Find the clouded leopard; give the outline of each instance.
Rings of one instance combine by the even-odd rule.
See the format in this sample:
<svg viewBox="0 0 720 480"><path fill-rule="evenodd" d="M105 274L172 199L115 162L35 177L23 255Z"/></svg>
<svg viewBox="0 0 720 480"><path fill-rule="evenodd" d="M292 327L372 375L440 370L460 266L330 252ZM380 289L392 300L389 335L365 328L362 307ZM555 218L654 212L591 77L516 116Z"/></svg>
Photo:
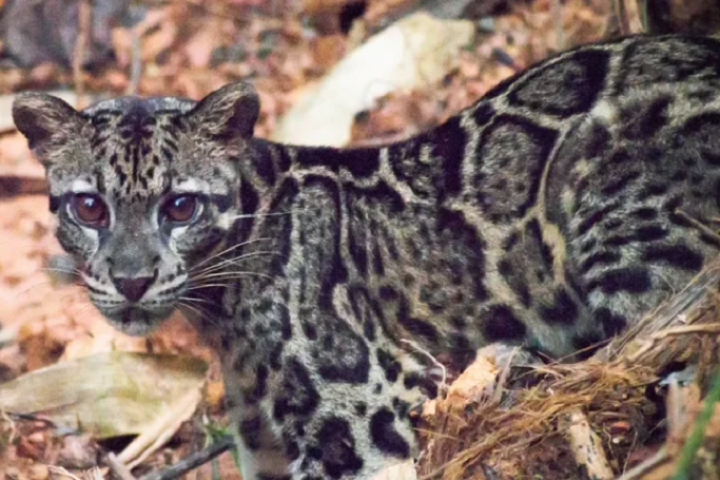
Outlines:
<svg viewBox="0 0 720 480"><path fill-rule="evenodd" d="M222 360L246 480L290 478L296 480L365 479L390 462L417 454L408 410L434 391L424 356L402 341L407 339L433 355L448 353L460 369L472 360L476 348L497 341L521 344L554 357L565 356L615 334L690 280L720 247L704 227L720 217L720 42L712 39L667 36L633 38L582 47L555 56L498 85L483 98L442 125L414 138L379 148L340 149L285 146L252 137L259 108L255 91L245 82L226 86L197 102L175 98L118 98L78 112L57 98L35 93L22 94L12 107L15 122L48 172L51 210L60 219L56 238L76 259L91 300L115 327L132 334L146 334L177 308L183 310Z"/></svg>

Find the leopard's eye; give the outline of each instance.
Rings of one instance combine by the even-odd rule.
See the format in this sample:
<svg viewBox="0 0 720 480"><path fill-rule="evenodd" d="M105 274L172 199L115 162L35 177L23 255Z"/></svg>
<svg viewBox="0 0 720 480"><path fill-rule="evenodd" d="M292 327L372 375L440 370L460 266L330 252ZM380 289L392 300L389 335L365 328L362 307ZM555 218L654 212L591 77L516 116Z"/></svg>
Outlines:
<svg viewBox="0 0 720 480"><path fill-rule="evenodd" d="M193 219L198 208L198 200L196 196L191 194L183 194L172 197L165 202L161 210L163 218L172 222L181 224L186 223Z"/></svg>
<svg viewBox="0 0 720 480"><path fill-rule="evenodd" d="M104 201L97 195L93 194L81 193L73 196L71 201L74 214L79 222L86 226L94 228L106 228L109 223L109 215L108 208Z"/></svg>

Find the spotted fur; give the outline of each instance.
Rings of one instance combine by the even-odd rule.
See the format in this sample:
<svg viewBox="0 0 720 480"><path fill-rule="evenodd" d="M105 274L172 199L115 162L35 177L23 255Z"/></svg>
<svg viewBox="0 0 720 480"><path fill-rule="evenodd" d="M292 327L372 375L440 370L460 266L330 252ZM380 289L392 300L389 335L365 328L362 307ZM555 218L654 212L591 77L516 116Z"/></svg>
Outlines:
<svg viewBox="0 0 720 480"><path fill-rule="evenodd" d="M435 391L425 359L406 339L433 354L450 353L457 367L465 367L478 347L496 341L516 343L552 356L565 356L617 333L687 283L720 247L699 225L720 217L720 41L709 38L637 37L562 53L498 85L482 99L441 126L406 141L379 148L345 150L283 146L251 136L258 109L257 95L245 84L228 85L197 103L173 98L111 100L79 113L53 97L26 93L14 103L14 120L49 173L51 210L59 216L58 239L78 260L92 300L116 327L133 334L146 333L176 308L182 308L223 360L229 405L238 431L244 479L366 479L388 462L412 457L418 453L407 411ZM111 212L109 228L94 230L79 225L68 205L73 195L88 191L103 197ZM201 198L201 212L183 228L164 227L157 214L164 197L187 191ZM113 275L152 277L153 283L139 302L132 303L113 286Z"/></svg>

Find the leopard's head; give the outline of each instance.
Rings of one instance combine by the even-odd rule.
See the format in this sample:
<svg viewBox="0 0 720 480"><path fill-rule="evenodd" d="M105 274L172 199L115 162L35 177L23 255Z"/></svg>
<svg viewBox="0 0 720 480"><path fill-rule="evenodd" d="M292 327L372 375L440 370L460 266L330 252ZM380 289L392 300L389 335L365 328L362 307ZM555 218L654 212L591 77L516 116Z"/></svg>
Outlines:
<svg viewBox="0 0 720 480"><path fill-rule="evenodd" d="M259 110L258 98L251 86L240 83L221 88L197 103L170 97L146 99L130 97L108 100L82 111L77 111L58 98L38 93L24 93L13 104L13 117L18 129L25 135L34 154L46 168L50 192L50 210L58 217L56 235L63 248L75 258L79 273L94 304L115 327L129 334L147 334L188 298L193 272L211 252L220 249L234 220L243 208L239 164L249 153L249 142Z"/></svg>

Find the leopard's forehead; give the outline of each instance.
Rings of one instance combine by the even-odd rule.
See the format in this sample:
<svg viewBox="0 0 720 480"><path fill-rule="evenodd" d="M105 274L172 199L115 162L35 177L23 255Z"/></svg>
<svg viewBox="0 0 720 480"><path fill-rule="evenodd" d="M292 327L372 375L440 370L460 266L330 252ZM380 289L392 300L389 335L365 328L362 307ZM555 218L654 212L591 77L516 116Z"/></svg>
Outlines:
<svg viewBox="0 0 720 480"><path fill-rule="evenodd" d="M112 197L134 200L160 196L170 190L187 183L191 177L197 185L197 177L205 177L208 182L221 182L228 177L216 168L207 172L196 161L201 151L211 149L212 145L204 145L195 135L186 114L193 108L195 102L175 97L148 98L124 97L101 102L83 111L82 115L88 120L88 126L84 131L86 150L82 167L83 179L91 188ZM212 185L204 185L206 190L212 189Z"/></svg>
<svg viewBox="0 0 720 480"><path fill-rule="evenodd" d="M143 111L149 115L159 112L171 113L169 112L185 113L195 106L196 102L188 99L177 97L157 97L143 98L131 96L127 96L100 101L87 108L82 111L83 114L91 116L103 113L108 113L113 112L122 115L135 111Z"/></svg>

